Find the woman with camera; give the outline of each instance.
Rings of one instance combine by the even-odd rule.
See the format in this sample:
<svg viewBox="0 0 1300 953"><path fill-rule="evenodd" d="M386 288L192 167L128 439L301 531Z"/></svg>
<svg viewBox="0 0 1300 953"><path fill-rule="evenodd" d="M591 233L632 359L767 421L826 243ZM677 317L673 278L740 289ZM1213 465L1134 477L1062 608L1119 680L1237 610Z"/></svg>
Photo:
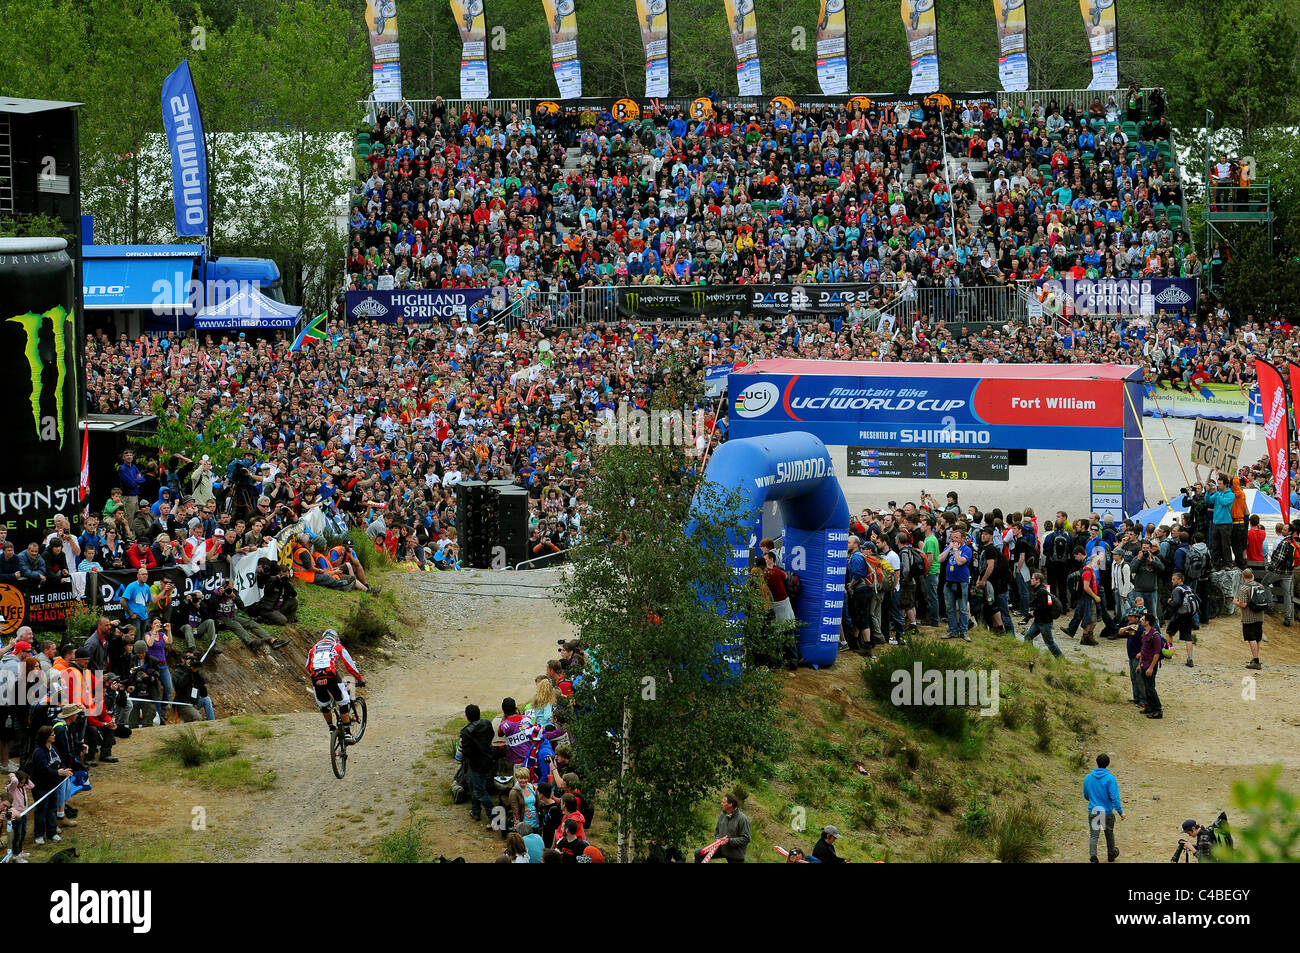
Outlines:
<svg viewBox="0 0 1300 953"><path fill-rule="evenodd" d="M162 691L161 698L155 706L160 725L166 723L166 706L162 703L174 699L174 689L171 671L167 663L166 650L173 640L170 623L164 623L161 618L154 618L144 637L147 657L153 661L155 671L161 683Z"/></svg>

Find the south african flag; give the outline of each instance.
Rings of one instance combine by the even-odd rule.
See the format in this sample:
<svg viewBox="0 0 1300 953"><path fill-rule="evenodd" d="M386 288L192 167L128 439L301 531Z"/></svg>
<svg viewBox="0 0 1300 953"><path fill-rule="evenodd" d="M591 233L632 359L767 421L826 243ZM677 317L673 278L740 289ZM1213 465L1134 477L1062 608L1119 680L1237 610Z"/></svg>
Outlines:
<svg viewBox="0 0 1300 953"><path fill-rule="evenodd" d="M291 346L290 351L295 352L300 351L305 340L327 341L328 337L325 328L327 313L323 311L319 316L310 322L297 337Z"/></svg>

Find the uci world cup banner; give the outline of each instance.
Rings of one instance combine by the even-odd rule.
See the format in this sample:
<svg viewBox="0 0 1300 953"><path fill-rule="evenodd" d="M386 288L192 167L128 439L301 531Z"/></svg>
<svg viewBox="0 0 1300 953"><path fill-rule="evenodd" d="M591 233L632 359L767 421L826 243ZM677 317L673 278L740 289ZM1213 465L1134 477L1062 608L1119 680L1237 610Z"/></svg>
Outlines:
<svg viewBox="0 0 1300 953"><path fill-rule="evenodd" d="M1088 88L1095 90L1116 89L1119 85L1117 47L1117 36L1115 0L1080 0L1080 6L1088 36L1093 76Z"/></svg>
<svg viewBox="0 0 1300 953"><path fill-rule="evenodd" d="M1028 90L1027 38L1025 0L993 0L996 17L999 47L998 62L999 78L1003 90L1010 92Z"/></svg>
<svg viewBox="0 0 1300 953"><path fill-rule="evenodd" d="M581 63L578 57L576 7L575 0L542 0L550 34L553 72L557 83L559 99L573 99L582 97Z"/></svg>
<svg viewBox="0 0 1300 953"><path fill-rule="evenodd" d="M477 100L489 98L489 87L484 0L450 0L451 9L456 19L462 41L462 56L460 66L460 94L462 99Z"/></svg>
<svg viewBox="0 0 1300 953"><path fill-rule="evenodd" d="M737 64L736 65L740 96L762 96L762 87L757 42L757 27L754 0L724 0Z"/></svg>
<svg viewBox="0 0 1300 953"><path fill-rule="evenodd" d="M669 91L668 26L667 0L636 0L637 16L643 44L645 59L645 96L649 98L666 97Z"/></svg>
<svg viewBox="0 0 1300 953"><path fill-rule="evenodd" d="M911 73L910 94L928 94L939 91L939 71L937 55L937 31L934 9L934 0L901 0L901 14L908 44Z"/></svg>
<svg viewBox="0 0 1300 953"><path fill-rule="evenodd" d="M816 37L816 65L819 84L823 95L840 95L848 92L847 67L847 30L845 6L846 0L821 0L820 13Z"/></svg>
<svg viewBox="0 0 1300 953"><path fill-rule="evenodd" d="M402 99L399 44L396 8L396 0L367 0L366 21L373 61L373 91L376 102L398 102Z"/></svg>

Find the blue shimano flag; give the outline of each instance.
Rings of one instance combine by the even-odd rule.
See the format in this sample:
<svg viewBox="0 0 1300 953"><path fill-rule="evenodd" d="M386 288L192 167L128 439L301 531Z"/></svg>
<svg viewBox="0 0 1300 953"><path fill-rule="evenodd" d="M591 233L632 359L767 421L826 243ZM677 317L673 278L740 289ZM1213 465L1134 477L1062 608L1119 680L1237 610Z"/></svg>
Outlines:
<svg viewBox="0 0 1300 953"><path fill-rule="evenodd" d="M171 153L176 232L180 236L206 236L209 230L208 176L205 141L197 98L188 62L184 61L163 83L161 99L164 125Z"/></svg>

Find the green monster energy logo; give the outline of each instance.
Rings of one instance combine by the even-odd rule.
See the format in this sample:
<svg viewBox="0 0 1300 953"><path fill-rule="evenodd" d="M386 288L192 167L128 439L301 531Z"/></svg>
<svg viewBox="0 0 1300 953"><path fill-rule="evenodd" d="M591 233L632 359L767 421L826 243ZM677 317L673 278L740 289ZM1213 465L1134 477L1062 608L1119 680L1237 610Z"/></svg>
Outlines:
<svg viewBox="0 0 1300 953"><path fill-rule="evenodd" d="M34 427L40 440L51 442L54 438L56 424L60 450L63 446L65 434L64 413L64 395L68 372L67 336L70 325L75 336L75 318L61 306L56 306L41 314L30 312L6 320L20 325L26 333L26 344L24 351L31 369L32 390L30 399ZM47 418L43 428L40 411L44 380L44 367L39 352L40 331L46 318L50 319L55 347L57 372L56 409L57 419Z"/></svg>
<svg viewBox="0 0 1300 953"><path fill-rule="evenodd" d="M698 291L691 291L692 308L698 310L704 307L707 297L707 291L698 290Z"/></svg>

